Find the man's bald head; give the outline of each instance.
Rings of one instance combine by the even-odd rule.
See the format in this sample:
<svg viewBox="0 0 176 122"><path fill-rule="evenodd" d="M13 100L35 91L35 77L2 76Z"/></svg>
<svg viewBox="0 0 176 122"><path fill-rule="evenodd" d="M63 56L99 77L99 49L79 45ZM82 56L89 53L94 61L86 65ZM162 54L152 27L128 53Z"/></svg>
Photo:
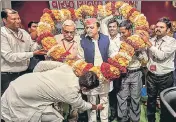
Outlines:
<svg viewBox="0 0 176 122"><path fill-rule="evenodd" d="M67 41L72 41L74 38L76 26L74 22L71 20L67 20L63 22L62 27L62 34L64 35L64 39Z"/></svg>
<svg viewBox="0 0 176 122"><path fill-rule="evenodd" d="M76 23L75 25L74 21L70 20L65 20L62 25L62 29L63 28L66 26L74 26L72 27L76 28Z"/></svg>

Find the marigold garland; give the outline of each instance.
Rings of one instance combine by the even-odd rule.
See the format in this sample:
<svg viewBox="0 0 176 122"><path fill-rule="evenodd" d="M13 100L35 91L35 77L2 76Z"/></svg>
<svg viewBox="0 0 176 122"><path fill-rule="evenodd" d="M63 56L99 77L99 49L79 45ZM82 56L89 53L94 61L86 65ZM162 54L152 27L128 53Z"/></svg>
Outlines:
<svg viewBox="0 0 176 122"><path fill-rule="evenodd" d="M142 32L148 34L147 30L148 32L149 26L146 17L137 10L128 4L122 1L119 1L115 2L110 2L105 5L98 5L97 7L85 5L80 6L77 10L71 9L52 10L46 9L43 10L43 14L40 20L40 21L39 25L37 29L38 35L37 42L42 45L44 49L48 51L48 55L52 57L54 60L64 62L68 64L73 67L73 70L77 76L81 76L82 75L86 72L88 71L92 71L96 73L100 80L105 81L109 81L119 77L121 72L122 73L126 73L126 68L131 60L134 53L136 49L143 48L147 47L147 44L143 41L139 35ZM67 19L71 19L73 20L84 19L86 16L95 17L99 16L104 17L115 13L117 9L121 15L125 18L131 21L134 25L135 30L135 34L127 38L126 42L121 43L120 50L114 54L108 59L108 63L102 63L101 66L93 66L93 64L87 63L83 60L65 60L70 56L71 56L69 52L66 52L63 48L59 46L51 33L55 28L54 26L56 22L62 22Z"/></svg>

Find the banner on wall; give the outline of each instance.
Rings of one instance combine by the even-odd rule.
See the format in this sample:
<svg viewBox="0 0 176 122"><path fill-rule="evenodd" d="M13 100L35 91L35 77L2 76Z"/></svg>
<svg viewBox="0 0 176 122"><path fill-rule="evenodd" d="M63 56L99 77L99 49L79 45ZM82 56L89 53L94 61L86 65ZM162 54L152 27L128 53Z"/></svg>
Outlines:
<svg viewBox="0 0 176 122"><path fill-rule="evenodd" d="M50 7L50 9L63 9L72 8L76 9L80 7L82 5L87 5L92 6L90 5L94 6L103 5L107 3L108 2L110 1L77 1L71 0L73 1L69 0L71 1L62 0L64 1L49 1ZM140 11L141 11L141 1L123 1L129 3L131 5L136 8ZM116 2L114 1L113 1L111 2Z"/></svg>
<svg viewBox="0 0 176 122"><path fill-rule="evenodd" d="M90 5L94 6L103 5L107 3L108 2L110 1L81 1L70 0L70 1L63 0L61 1L49 1L50 9L59 9L57 10L64 9L72 8L76 9L80 7L82 5L87 5L92 6ZM140 11L141 11L141 1L123 1L127 3L128 3L132 6L136 8ZM117 20L119 23L125 19L121 16L119 16L118 15ZM83 26L80 22L76 22L78 29L81 28L79 29L83 28ZM117 2L115 1L111 1L112 2Z"/></svg>

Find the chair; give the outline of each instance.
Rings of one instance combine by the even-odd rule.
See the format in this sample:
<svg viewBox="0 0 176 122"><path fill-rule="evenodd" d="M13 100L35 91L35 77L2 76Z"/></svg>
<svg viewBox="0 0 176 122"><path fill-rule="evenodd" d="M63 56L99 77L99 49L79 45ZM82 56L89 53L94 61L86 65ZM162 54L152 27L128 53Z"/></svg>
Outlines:
<svg viewBox="0 0 176 122"><path fill-rule="evenodd" d="M176 87L170 87L172 88L168 88L162 91L160 95L161 101L162 101L164 105L167 110L166 109L166 113L165 117L167 118L168 122L176 122Z"/></svg>

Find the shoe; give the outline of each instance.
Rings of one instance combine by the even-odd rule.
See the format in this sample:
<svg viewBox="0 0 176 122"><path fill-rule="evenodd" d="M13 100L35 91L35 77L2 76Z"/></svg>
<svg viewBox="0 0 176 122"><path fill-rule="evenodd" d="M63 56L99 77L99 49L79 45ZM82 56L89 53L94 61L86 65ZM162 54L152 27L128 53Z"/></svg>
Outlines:
<svg viewBox="0 0 176 122"><path fill-rule="evenodd" d="M110 115L108 119L111 121L109 122L111 122L117 118L117 113L115 109L114 108L112 109L111 107L110 114Z"/></svg>
<svg viewBox="0 0 176 122"><path fill-rule="evenodd" d="M113 122L111 121L115 120L116 117L112 116L111 116L108 118L109 122Z"/></svg>
<svg viewBox="0 0 176 122"><path fill-rule="evenodd" d="M130 119L127 120L126 118L125 119L121 119L117 121L119 122L130 122Z"/></svg>

